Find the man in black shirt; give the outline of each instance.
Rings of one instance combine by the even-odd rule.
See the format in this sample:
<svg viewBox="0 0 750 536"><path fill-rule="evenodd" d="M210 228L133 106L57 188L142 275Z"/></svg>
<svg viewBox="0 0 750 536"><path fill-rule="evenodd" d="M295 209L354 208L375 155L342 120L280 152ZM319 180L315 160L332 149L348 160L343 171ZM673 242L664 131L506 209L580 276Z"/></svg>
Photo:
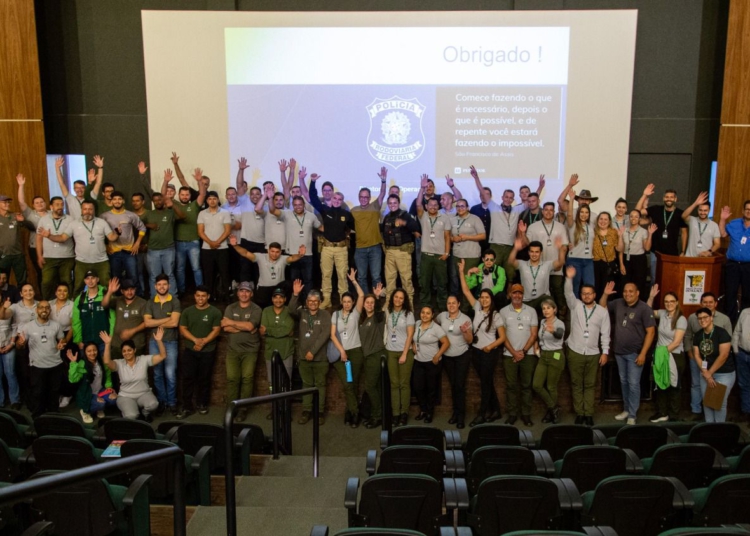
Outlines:
<svg viewBox="0 0 750 536"><path fill-rule="evenodd" d="M644 189L643 193L635 208L640 211L642 216L647 217L657 226L657 231L652 235L651 260L651 284L656 284L656 252L668 255L682 255L687 245L687 225L682 218L683 210L676 207L677 193L675 189L666 189L663 199L663 205L649 206L645 208L648 198L655 192L655 184L650 184Z"/></svg>
<svg viewBox="0 0 750 536"><path fill-rule="evenodd" d="M480 193L480 203L471 207L470 214L476 215L482 222L484 226L486 239L480 242L479 241L481 251L486 251L489 246L489 240L491 228L491 214L488 206L492 199L492 190L487 187L483 187Z"/></svg>
<svg viewBox="0 0 750 536"><path fill-rule="evenodd" d="M350 212L343 208L343 195L339 192L334 193L331 200L331 206L325 205L318 196L316 184L319 175L312 173L309 188L310 201L314 208L320 213L323 226L323 239L320 257L321 267L321 288L323 300L319 307L325 309L331 306L332 278L334 265L337 273L339 298L348 290L347 272L348 268L348 240L350 231L354 230L354 220Z"/></svg>
<svg viewBox="0 0 750 536"><path fill-rule="evenodd" d="M705 400L708 389L717 389L718 383L726 387L723 397L723 402L720 409L713 409L703 404L704 414L706 422L725 422L726 416L727 398L735 382L736 375L734 358L730 353L732 337L727 331L720 327L714 325L714 319L712 311L706 307L696 310L696 317L702 330L693 336L692 357L701 369L701 375L700 382L702 394Z"/></svg>

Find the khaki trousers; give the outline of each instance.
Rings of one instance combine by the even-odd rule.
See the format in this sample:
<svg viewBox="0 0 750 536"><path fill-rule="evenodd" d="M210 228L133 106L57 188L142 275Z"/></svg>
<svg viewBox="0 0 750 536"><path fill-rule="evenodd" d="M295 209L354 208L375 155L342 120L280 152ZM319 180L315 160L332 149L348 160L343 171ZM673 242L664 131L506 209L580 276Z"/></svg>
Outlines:
<svg viewBox="0 0 750 536"><path fill-rule="evenodd" d="M396 284L397 276L400 276L403 288L407 294L411 303L414 304L414 288L412 282L412 254L407 251L387 248L385 258L386 299L386 303L389 303L391 294L396 290Z"/></svg>
<svg viewBox="0 0 750 536"><path fill-rule="evenodd" d="M321 287L324 302L330 301L332 290L332 277L334 266L336 270L338 281L338 289L339 297L348 290L348 281L347 277L348 265L348 251L346 247L338 247L324 246L321 251L320 259L321 263L321 272L322 276Z"/></svg>

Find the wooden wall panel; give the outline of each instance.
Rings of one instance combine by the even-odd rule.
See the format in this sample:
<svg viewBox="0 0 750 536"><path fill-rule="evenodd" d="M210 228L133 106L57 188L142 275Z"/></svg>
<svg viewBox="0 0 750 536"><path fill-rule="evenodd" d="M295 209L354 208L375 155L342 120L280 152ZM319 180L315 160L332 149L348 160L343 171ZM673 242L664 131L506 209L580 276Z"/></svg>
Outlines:
<svg viewBox="0 0 750 536"><path fill-rule="evenodd" d="M742 205L745 200L750 199L750 126L722 126L720 130L716 194L715 203L717 208L714 212L716 221L721 207L728 206L732 209L733 218L742 217Z"/></svg>
<svg viewBox="0 0 750 536"><path fill-rule="evenodd" d="M0 0L0 119L41 120L42 114L41 92L39 72L34 4L33 0Z"/></svg>
<svg viewBox="0 0 750 536"><path fill-rule="evenodd" d="M750 125L750 80L750 3L746 0L732 0L730 5L724 78L722 110L721 119L721 124Z"/></svg>

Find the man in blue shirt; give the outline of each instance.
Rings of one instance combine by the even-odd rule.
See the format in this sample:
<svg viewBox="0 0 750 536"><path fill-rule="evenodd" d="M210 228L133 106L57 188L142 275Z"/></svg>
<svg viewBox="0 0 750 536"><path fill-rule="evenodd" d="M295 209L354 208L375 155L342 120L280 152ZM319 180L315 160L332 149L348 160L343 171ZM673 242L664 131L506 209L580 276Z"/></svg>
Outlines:
<svg viewBox="0 0 750 536"><path fill-rule="evenodd" d="M719 226L722 238L729 237L730 242L727 254L727 261L725 265L725 295L727 299L727 314L734 325L738 316L738 311L736 298L738 289L742 287L742 302L740 310L750 307L750 200L746 200L743 205L743 213L742 218L738 218L727 223L731 215L730 207L726 206L722 208Z"/></svg>

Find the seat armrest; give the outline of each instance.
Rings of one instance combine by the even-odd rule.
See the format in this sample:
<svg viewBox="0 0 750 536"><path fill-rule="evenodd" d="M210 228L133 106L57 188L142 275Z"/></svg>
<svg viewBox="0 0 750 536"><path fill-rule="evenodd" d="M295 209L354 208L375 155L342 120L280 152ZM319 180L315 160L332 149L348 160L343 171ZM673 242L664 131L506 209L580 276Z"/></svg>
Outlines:
<svg viewBox="0 0 750 536"><path fill-rule="evenodd" d="M443 482L445 493L445 499L446 509L450 511L455 509L462 510L468 510L470 502L468 487L465 479L461 478L444 478Z"/></svg>
<svg viewBox="0 0 750 536"><path fill-rule="evenodd" d="M555 470L554 462L547 450L532 450L532 452L536 466L537 475L545 477L550 477L554 476Z"/></svg>
<svg viewBox="0 0 750 536"><path fill-rule="evenodd" d="M643 474L643 466L641 461L633 450L629 449L622 449L626 456L626 470L628 474Z"/></svg>
<svg viewBox="0 0 750 536"><path fill-rule="evenodd" d="M130 534L138 535L150 533L150 528L149 483L152 475L139 475L131 484L128 488L125 495L122 500L125 517L127 519Z"/></svg>
<svg viewBox="0 0 750 536"><path fill-rule="evenodd" d="M454 536L457 534L456 533L455 529L451 526L441 526L440 529L439 535L442 536Z"/></svg>
<svg viewBox="0 0 750 536"><path fill-rule="evenodd" d="M555 479L550 479L558 488L558 496L561 509L565 511L578 511L582 510L582 498L577 488L572 480L568 478Z"/></svg>
<svg viewBox="0 0 750 536"><path fill-rule="evenodd" d="M23 532L21 536L39 536L50 535L54 533L54 523L47 521L41 521L35 523L28 528Z"/></svg>
<svg viewBox="0 0 750 536"><path fill-rule="evenodd" d="M235 447L235 453L239 456L239 460L241 465L242 475L246 476L250 476L250 453L253 429L245 427L235 439L234 445Z"/></svg>
<svg viewBox="0 0 750 536"><path fill-rule="evenodd" d="M444 433L446 449L461 449L461 439L460 435L457 430L445 430Z"/></svg>
<svg viewBox="0 0 750 536"><path fill-rule="evenodd" d="M389 446L389 432L386 430L382 430L380 436L380 446L381 450L383 450Z"/></svg>
<svg viewBox="0 0 750 536"><path fill-rule="evenodd" d="M470 527L464 526L460 526L456 528L456 536L472 536L472 531Z"/></svg>
<svg viewBox="0 0 750 536"><path fill-rule="evenodd" d="M201 506L211 506L210 487L210 475L213 464L213 448L210 446L203 446L192 459L191 468L195 471L200 503Z"/></svg>
<svg viewBox="0 0 750 536"><path fill-rule="evenodd" d="M718 450L714 449L715 451L715 456L713 465L713 469L724 474L729 472L730 466L729 462L727 460Z"/></svg>
<svg viewBox="0 0 750 536"><path fill-rule="evenodd" d="M446 474L454 477L465 476L466 468L463 452L459 450L446 450L444 453L446 464Z"/></svg>
<svg viewBox="0 0 750 536"><path fill-rule="evenodd" d="M376 470L377 457L377 453L374 449L372 450L368 450L367 454L366 463L366 471L369 477L375 474Z"/></svg>
<svg viewBox="0 0 750 536"><path fill-rule="evenodd" d="M328 536L329 534L329 530L328 526L324 525L314 525L310 533L310 536Z"/></svg>
<svg viewBox="0 0 750 536"><path fill-rule="evenodd" d="M360 481L358 477L350 477L347 482L345 494L345 502L344 507L350 510L356 510L358 493Z"/></svg>
<svg viewBox="0 0 750 536"><path fill-rule="evenodd" d="M681 440L679 436L672 430L668 428L667 429L667 443L665 444L677 444L681 443Z"/></svg>
<svg viewBox="0 0 750 536"><path fill-rule="evenodd" d="M594 445L609 445L608 439L601 430L596 429L592 429Z"/></svg>
<svg viewBox="0 0 750 536"><path fill-rule="evenodd" d="M179 427L180 426L174 426L166 432L165 437L166 440L171 442L173 443L177 443L177 438Z"/></svg>
<svg viewBox="0 0 750 536"><path fill-rule="evenodd" d="M207 462L210 467L213 454L213 450L211 446L205 446L200 448L200 449L194 457L190 467L194 470L199 471L202 466Z"/></svg>
<svg viewBox="0 0 750 536"><path fill-rule="evenodd" d="M19 457L18 460L19 465L23 465L29 468L33 469L35 465L35 457L33 451L33 446L28 446Z"/></svg>
<svg viewBox="0 0 750 536"><path fill-rule="evenodd" d="M674 477L664 477L672 483L675 489L673 500L673 507L677 510L685 510L692 509L695 503L692 495L685 485L678 479Z"/></svg>
<svg viewBox="0 0 750 536"><path fill-rule="evenodd" d="M128 507L132 506L142 492L148 490L147 482L151 479L151 475L139 475L131 484L128 488L123 498L123 504Z"/></svg>
<svg viewBox="0 0 750 536"><path fill-rule="evenodd" d="M97 430L97 433L90 439L93 445L98 448L106 448L109 444L103 432L103 428Z"/></svg>
<svg viewBox="0 0 750 536"><path fill-rule="evenodd" d="M519 441L521 446L531 449L535 448L536 444L531 430L519 430Z"/></svg>
<svg viewBox="0 0 750 536"><path fill-rule="evenodd" d="M584 532L587 536L617 536L617 532L613 528L609 526L586 526L582 528Z"/></svg>

